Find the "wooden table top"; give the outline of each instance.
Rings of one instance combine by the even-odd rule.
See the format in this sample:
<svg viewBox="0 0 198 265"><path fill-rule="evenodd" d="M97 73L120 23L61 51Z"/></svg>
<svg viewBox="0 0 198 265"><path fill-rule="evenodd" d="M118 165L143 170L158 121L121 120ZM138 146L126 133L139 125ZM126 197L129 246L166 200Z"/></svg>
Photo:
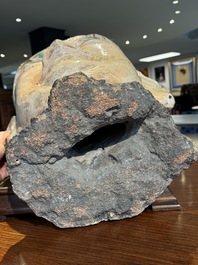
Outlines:
<svg viewBox="0 0 198 265"><path fill-rule="evenodd" d="M127 264L142 265L162 265L171 264L198 265L198 161L179 176L175 178L171 185L171 190L175 195L181 206L181 211L154 212L149 208L136 217L119 221L103 222L96 225L82 228L66 229L60 229L55 227L50 223L31 214L12 216L7 217L5 221L0 222L0 264L4 265L43 265L92 264L96 265L109 264L113 265L118 264L129 265Z"/></svg>

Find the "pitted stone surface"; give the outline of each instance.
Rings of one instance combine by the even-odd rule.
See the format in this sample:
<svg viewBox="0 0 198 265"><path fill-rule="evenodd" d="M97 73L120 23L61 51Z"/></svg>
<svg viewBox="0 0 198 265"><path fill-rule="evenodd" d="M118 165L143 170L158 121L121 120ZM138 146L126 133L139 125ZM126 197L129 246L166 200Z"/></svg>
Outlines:
<svg viewBox="0 0 198 265"><path fill-rule="evenodd" d="M97 81L81 73L77 73L56 81L53 86L49 99L48 109L31 121L31 125L27 127L11 140L7 149L7 161L14 192L29 205L36 215L46 218L57 226L62 228L92 225L102 221L121 219L138 215L158 197L170 183L174 177L198 159L197 152L191 140L181 134L176 127L168 111L146 90L137 82L110 85L104 81Z"/></svg>

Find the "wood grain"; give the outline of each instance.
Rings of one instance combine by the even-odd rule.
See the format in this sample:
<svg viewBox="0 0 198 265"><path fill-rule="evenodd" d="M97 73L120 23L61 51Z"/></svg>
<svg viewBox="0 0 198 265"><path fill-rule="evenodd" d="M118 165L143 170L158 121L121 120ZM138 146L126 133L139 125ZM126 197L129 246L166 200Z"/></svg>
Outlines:
<svg viewBox="0 0 198 265"><path fill-rule="evenodd" d="M119 221L105 222L92 226L82 228L68 229L58 229L48 222L31 214L12 216L7 217L6 220L0 223L0 258L1 264L5 265L26 264L31 265L36 264L41 265L94 264L120 264L126 265L130 264L139 265L162 265L175 264L194 265L198 264L198 162L173 180L171 188L181 206L181 211L154 212L149 208L136 217Z"/></svg>

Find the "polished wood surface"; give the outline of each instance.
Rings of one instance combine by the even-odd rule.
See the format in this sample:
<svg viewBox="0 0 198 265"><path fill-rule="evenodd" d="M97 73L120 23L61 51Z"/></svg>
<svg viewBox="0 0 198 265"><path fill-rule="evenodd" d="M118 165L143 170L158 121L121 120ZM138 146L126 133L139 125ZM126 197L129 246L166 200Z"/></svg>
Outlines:
<svg viewBox="0 0 198 265"><path fill-rule="evenodd" d="M171 185L171 190L175 195L181 206L181 210L177 211L153 212L150 207L138 216L133 218L118 221L102 222L96 225L82 228L66 229L60 229L55 227L47 221L32 214L9 216L2 222L0 222L0 264L13 265L31 265L39 264L37 265L94 264L98 265L105 264L113 264L155 265L182 264L187 265L191 264L194 265L198 264L198 161L179 176L175 178Z"/></svg>

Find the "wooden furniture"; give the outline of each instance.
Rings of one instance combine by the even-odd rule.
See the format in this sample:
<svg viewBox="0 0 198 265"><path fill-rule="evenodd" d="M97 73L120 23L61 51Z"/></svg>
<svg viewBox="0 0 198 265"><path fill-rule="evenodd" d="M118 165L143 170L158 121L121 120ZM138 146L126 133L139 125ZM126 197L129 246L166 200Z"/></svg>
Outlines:
<svg viewBox="0 0 198 265"><path fill-rule="evenodd" d="M179 96L175 96L175 105L173 109L172 110L172 114L184 114L184 112L191 112L192 110L196 110L196 106L198 106L198 83L195 83L191 84L184 84L181 88L181 95Z"/></svg>
<svg viewBox="0 0 198 265"><path fill-rule="evenodd" d="M12 97L12 90L10 89L6 90L2 89L0 89L0 131L4 130L6 129L8 124L9 124L11 118L15 113Z"/></svg>
<svg viewBox="0 0 198 265"><path fill-rule="evenodd" d="M96 225L87 227L70 229L59 229L55 227L47 221L32 214L9 216L2 222L0 222L0 265L17 265L21 264L34 265L60 265L75 264L118 265L162 265L177 264L194 265L198 264L198 161L174 180L170 187L182 207L180 211L175 211L153 212L150 207L136 217L119 221L103 222Z"/></svg>

